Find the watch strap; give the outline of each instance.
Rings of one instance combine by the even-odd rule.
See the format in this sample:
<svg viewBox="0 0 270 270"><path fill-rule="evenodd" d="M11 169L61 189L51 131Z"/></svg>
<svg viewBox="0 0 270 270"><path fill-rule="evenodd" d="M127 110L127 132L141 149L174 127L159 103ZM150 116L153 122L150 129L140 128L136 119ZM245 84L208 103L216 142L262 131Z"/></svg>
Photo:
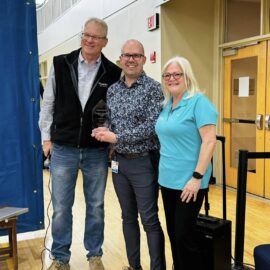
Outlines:
<svg viewBox="0 0 270 270"><path fill-rule="evenodd" d="M203 175L196 171L194 171L192 176L194 177L192 178L198 179L198 180L203 178Z"/></svg>

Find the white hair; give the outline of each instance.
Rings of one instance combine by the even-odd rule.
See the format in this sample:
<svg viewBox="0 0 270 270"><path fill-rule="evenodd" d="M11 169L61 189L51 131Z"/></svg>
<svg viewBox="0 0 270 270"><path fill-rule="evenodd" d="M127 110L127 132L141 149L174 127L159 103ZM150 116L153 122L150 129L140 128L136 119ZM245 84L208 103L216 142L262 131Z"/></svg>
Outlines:
<svg viewBox="0 0 270 270"><path fill-rule="evenodd" d="M190 63L186 58L178 56L175 56L167 61L163 68L163 70L162 74L166 73L167 68L172 64L176 64L177 65L182 69L184 76L184 80L187 87L187 90L189 94L186 98L190 98L191 97L197 92L201 92ZM164 102L163 103L164 107L167 104L171 97L171 93L167 90L165 85L163 81L162 85L163 85Z"/></svg>

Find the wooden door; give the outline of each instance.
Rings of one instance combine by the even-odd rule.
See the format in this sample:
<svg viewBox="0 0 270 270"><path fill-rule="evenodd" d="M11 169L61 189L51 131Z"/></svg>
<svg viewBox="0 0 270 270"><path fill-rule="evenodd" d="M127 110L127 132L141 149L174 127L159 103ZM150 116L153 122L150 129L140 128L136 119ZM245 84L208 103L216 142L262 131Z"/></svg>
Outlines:
<svg viewBox="0 0 270 270"><path fill-rule="evenodd" d="M227 183L229 186L236 187L237 183L238 154L240 149L247 150L251 152L262 152L266 151L266 145L270 143L265 137L266 131L265 132L264 122L266 111L266 102L267 82L266 78L267 64L267 40L258 44L239 49L236 55L230 56L226 56L224 60L225 65L224 70L224 134L226 138L226 161ZM249 160L248 167L248 172L247 191L260 196L265 196L265 184L270 185L270 182L265 182L265 160L259 159L255 160ZM270 88L270 82L268 82Z"/></svg>
<svg viewBox="0 0 270 270"><path fill-rule="evenodd" d="M267 80L266 99L266 106L264 122L265 134L265 150L266 152L270 152L270 41L268 41L268 45L267 62L268 67L267 70ZM265 162L265 197L270 199L270 159L266 159Z"/></svg>

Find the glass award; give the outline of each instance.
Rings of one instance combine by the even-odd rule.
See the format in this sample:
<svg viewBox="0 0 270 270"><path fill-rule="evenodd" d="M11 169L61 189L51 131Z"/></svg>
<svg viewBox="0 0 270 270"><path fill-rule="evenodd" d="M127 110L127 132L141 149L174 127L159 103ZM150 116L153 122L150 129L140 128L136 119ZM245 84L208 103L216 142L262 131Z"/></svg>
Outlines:
<svg viewBox="0 0 270 270"><path fill-rule="evenodd" d="M109 129L110 123L110 116L109 109L106 104L104 100L101 100L93 107L92 112L92 127L93 129L99 127L108 127Z"/></svg>

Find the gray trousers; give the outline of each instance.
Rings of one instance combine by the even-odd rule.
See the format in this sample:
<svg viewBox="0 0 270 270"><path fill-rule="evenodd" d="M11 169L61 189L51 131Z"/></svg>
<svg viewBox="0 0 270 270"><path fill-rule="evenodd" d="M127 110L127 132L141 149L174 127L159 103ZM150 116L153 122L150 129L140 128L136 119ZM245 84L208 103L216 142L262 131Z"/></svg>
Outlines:
<svg viewBox="0 0 270 270"><path fill-rule="evenodd" d="M141 269L140 256L140 230L138 220L138 212L140 215L144 230L146 232L150 258L150 270L165 270L166 268L164 248L164 235L159 221L157 201L158 197L158 184L156 179L154 176L154 170L149 155L132 159L127 159L120 155L116 155L116 159L119 163L118 173L113 173L113 181L115 190L118 197L122 212L123 227L123 231L126 245L126 249L129 265L135 269Z"/></svg>

